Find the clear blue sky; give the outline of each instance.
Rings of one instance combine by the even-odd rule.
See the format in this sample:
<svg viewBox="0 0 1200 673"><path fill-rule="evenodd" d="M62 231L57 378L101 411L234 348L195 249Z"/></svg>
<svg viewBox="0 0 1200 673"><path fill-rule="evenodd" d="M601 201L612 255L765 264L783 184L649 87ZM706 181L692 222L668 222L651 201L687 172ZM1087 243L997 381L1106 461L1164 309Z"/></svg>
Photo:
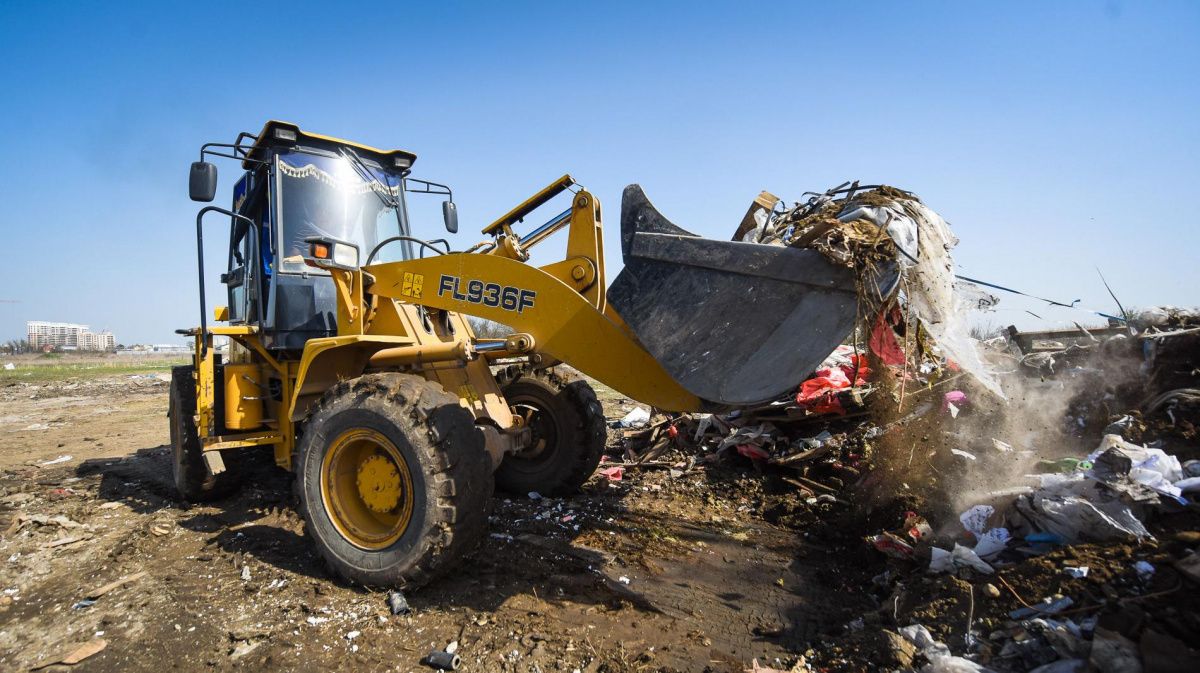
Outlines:
<svg viewBox="0 0 1200 673"><path fill-rule="evenodd" d="M961 243L956 254L962 273L1110 310L1098 266L1126 304L1200 304L1200 215L1193 203L1200 161L1200 2L724 4L638 2L591 8L560 3L378 3L80 3L0 2L0 196L0 229L6 252L0 277L0 308L0 340L22 336L28 319L81 322L112 329L122 343L176 341L172 329L197 323L193 205L186 196L186 170L204 141L230 141L240 130L257 131L267 118L290 119L311 130L419 153L416 175L452 184L463 224L456 248L475 242L478 228L563 172L571 172L607 204L611 273L618 266L617 217L621 187L639 181L666 215L696 232L725 239L760 188L792 200L852 178L914 190L952 223ZM1006 297L995 322L1033 326L1028 307L1053 321L1087 318ZM217 289L223 231L212 225L210 288ZM219 202L225 205L236 171L224 164ZM439 235L441 222L429 218L421 228Z"/></svg>

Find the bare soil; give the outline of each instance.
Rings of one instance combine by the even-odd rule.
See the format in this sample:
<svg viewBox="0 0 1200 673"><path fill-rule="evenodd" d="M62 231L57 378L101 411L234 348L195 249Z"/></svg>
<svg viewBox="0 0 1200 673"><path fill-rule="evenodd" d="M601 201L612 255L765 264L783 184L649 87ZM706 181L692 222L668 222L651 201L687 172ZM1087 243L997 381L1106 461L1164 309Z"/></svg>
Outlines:
<svg viewBox="0 0 1200 673"><path fill-rule="evenodd" d="M1175 568L1200 542L1200 517L1193 508L1148 519L1154 541L1066 546L1047 554L998 565L995 574L928 575L926 554L910 560L890 559L867 545L863 537L897 527L909 509L929 518L936 543L947 548L963 533L956 516L977 486L955 466L976 464L950 452L960 446L979 454L979 465L1007 469L990 444L1000 425L968 423L972 414L1000 417L994 409L978 408L956 420L897 420L897 431L875 440L873 467L829 497L802 497L786 476L735 454L680 471L663 465L627 469L619 482L596 476L571 499L497 495L486 538L455 572L406 597L413 611L393 616L386 597L334 581L308 541L294 507L289 474L275 467L267 454L251 457L239 492L212 505L191 506L179 500L171 483L166 415L167 376L143 373L0 383L0 670L27 670L52 664L85 645L104 648L71 667L83 671L327 670L421 671L426 654L456 642L466 671L574 672L691 671L882 671L921 666L894 631L921 623L958 653L966 649L971 631L982 663L997 671L1026 671L1066 654L1039 645L1011 653L1010 642L1031 643L1009 612L1057 594L1073 597L1072 619L1098 618L1098 625L1142 644L1143 652L1170 651L1170 661L1186 661L1200 634L1200 587ZM1060 412L1033 414L1043 398L1035 396L1015 403L1011 417L1023 428L1062 417ZM598 385L609 420L623 417L631 403ZM1092 573L1079 580L1063 573L1066 566L1088 566ZM1148 581L1135 570L1139 560L1157 568ZM610 456L621 456L617 431L610 431ZM1054 457L1071 443L1066 436L1042 457Z"/></svg>
<svg viewBox="0 0 1200 673"><path fill-rule="evenodd" d="M744 671L754 660L785 669L822 633L834 631L872 605L856 588L870 577L850 569L817 533L802 534L767 521L763 514L780 503L748 465L692 470L673 478L668 470L629 470L621 482L593 479L579 496L568 499L496 497L488 537L456 572L409 596L410 615L392 616L384 596L344 585L330 578L308 541L291 502L290 476L263 457L250 466L240 492L211 506L189 506L177 499L170 481L165 377L138 375L37 383L13 383L0 392L0 670L25 670L60 659L80 645L102 638L107 647L74 667L86 671L226 670L306 670L347 667L367 671L423 670L422 657L457 640L466 671ZM85 599L105 584L133 577L89 604ZM611 398L605 402L613 418L625 413Z"/></svg>

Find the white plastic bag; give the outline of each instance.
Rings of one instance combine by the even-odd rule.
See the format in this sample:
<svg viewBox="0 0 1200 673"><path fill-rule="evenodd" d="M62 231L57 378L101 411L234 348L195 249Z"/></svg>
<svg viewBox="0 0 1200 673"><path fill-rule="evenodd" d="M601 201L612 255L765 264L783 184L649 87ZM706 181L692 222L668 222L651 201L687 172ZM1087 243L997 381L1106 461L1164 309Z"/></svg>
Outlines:
<svg viewBox="0 0 1200 673"><path fill-rule="evenodd" d="M618 421L618 426L626 428L638 428L646 426L650 419L650 413L645 409L641 407L636 407Z"/></svg>

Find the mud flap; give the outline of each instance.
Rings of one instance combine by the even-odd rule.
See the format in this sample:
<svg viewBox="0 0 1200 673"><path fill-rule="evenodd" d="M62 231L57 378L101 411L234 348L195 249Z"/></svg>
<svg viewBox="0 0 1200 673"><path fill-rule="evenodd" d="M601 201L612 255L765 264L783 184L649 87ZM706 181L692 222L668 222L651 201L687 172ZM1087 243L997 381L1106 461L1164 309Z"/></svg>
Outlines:
<svg viewBox="0 0 1200 673"><path fill-rule="evenodd" d="M701 238L671 223L654 208L638 184L624 189L621 217L621 237L624 268L608 289L608 300L646 348L681 385L716 408L750 405L775 399L797 386L851 333L859 312L854 270L833 264L815 250ZM877 284L885 297L893 291L899 277L894 264L876 271Z"/></svg>

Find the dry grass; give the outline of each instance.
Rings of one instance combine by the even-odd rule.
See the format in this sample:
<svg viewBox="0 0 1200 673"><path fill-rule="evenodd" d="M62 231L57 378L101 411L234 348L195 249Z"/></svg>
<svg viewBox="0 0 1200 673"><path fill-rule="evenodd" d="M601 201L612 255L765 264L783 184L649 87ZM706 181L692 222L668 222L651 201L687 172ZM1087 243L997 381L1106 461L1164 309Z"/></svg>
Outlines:
<svg viewBox="0 0 1200 673"><path fill-rule="evenodd" d="M172 366L184 364L190 359L185 356L134 356L90 353L86 354L64 353L46 354L29 354L0 357L0 365L14 364L15 369L0 368L0 385L7 385L18 382L45 382L71 379L168 372Z"/></svg>

